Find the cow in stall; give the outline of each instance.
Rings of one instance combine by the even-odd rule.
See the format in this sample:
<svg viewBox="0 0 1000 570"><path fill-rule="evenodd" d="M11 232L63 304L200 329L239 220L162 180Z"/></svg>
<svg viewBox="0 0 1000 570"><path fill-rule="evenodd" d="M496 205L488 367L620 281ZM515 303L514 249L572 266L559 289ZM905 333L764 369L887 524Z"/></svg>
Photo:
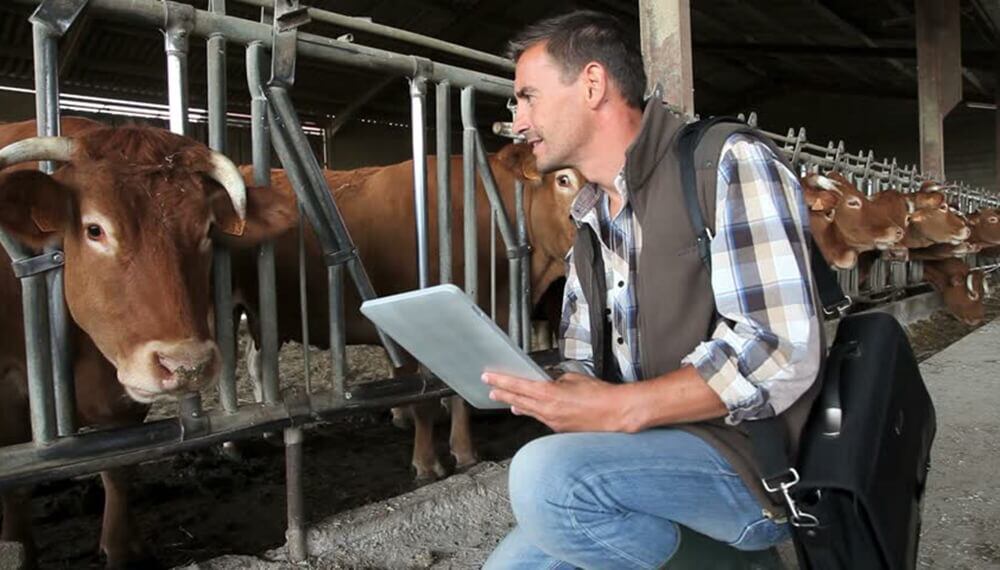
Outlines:
<svg viewBox="0 0 1000 570"><path fill-rule="evenodd" d="M413 161L381 167L369 167L348 171L325 171L326 180L377 294L383 296L418 288L416 249L414 244ZM531 304L536 305L553 282L565 274L565 258L575 235L568 208L584 181L576 170L567 169L544 175L537 172L530 148L522 144L509 144L488 158L508 217L514 222L514 180L524 182L524 206L530 247ZM297 230L290 230L277 238L275 247L277 286L279 343L302 340L298 276ZM433 480L448 473L433 449L433 422L438 402L428 402L410 407L415 433L412 463L419 481ZM254 255L234 256L233 269L236 298L246 312L254 342L248 353L248 370L259 370L258 295ZM457 286L464 283L462 157L451 157L451 191L453 226L453 273ZM478 461L471 439L467 404L456 396L451 400L451 452L459 469ZM483 293L490 271L490 208L481 181L477 181L478 273L481 285L479 301L485 310L490 297ZM308 223L306 231L307 298L327 299L327 270L320 245ZM347 286L344 300L347 344L380 344L374 326L359 313L360 300L354 288ZM430 275L439 275L436 177L428 180L428 234ZM311 304L309 324L310 343L320 348L329 348L328 308L325 302ZM506 329L508 321L508 263L502 254L497 257L497 324ZM283 170L272 170L272 185L276 192L292 197L293 189ZM436 171L436 157L428 157L428 172ZM410 365L395 371L396 376L416 369ZM498 251L503 251L503 244L497 240ZM251 171L243 167L248 180Z"/></svg>
<svg viewBox="0 0 1000 570"><path fill-rule="evenodd" d="M216 380L220 367L219 352L211 332L210 279L213 238L237 248L248 248L292 225L297 215L293 204L274 200L267 190L247 189L235 164L197 141L155 128L139 126L108 127L87 119L66 117L61 122L62 137L35 137L35 121L0 125L0 229L36 252L45 246L61 244L64 251L64 293L69 315L77 422L79 426L106 427L142 423L151 401L204 389ZM0 332L0 447L31 441L21 287L6 254L0 264ZM114 469L100 473L106 494L100 545L109 567L126 566L147 554L128 510L126 470ZM31 561L35 555L30 526L29 489L4 491L2 540L22 542ZM59 166L51 176L36 169L38 160L55 160Z"/></svg>
<svg viewBox="0 0 1000 570"><path fill-rule="evenodd" d="M812 172L801 179L805 202L809 210L810 227L817 245L828 263L839 269L850 269L856 265L860 253L875 250L885 251L893 247L904 237L904 229L890 218L882 209L878 208L848 180L838 173L817 174Z"/></svg>
<svg viewBox="0 0 1000 570"><path fill-rule="evenodd" d="M947 309L955 318L968 325L975 326L982 323L985 319L984 298L989 295L989 287L983 270L972 270L961 260L952 258L924 262L923 274L926 281L942 295L942 299Z"/></svg>

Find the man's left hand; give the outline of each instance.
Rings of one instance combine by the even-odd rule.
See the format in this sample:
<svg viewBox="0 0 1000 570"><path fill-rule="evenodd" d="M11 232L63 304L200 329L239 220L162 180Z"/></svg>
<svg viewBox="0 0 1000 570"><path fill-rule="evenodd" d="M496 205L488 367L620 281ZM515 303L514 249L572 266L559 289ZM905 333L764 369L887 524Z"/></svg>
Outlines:
<svg viewBox="0 0 1000 570"><path fill-rule="evenodd" d="M589 376L568 372L552 382L536 381L494 373L485 373L482 380L493 388L490 394L491 399L510 404L512 413L519 415L529 415L544 423L556 432L567 432L626 431L628 411L626 406L624 385L611 384Z"/></svg>

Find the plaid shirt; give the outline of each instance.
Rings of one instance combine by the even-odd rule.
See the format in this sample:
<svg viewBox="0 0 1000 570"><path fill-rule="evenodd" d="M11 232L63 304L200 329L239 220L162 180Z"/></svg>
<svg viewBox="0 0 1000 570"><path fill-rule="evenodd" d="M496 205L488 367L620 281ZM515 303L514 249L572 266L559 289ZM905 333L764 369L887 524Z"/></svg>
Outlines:
<svg viewBox="0 0 1000 570"><path fill-rule="evenodd" d="M681 362L692 365L729 408L728 423L771 416L786 409L809 387L818 371L820 360L819 320L813 306L807 269L807 255L798 230L808 236L807 215L803 202L796 199L794 216L784 195L802 196L796 176L777 161L768 147L738 133L727 140L722 150L717 183L716 234L711 243L713 295L721 318L711 337L694 348ZM606 194L592 183L583 188L572 208L578 222L590 225L600 239L608 295L606 307L612 330L612 351L625 382L644 379L641 363L635 285L642 233L628 199L624 178L621 173L614 181L616 191L624 199L621 211L611 219ZM560 338L567 369L594 374L588 307L569 252Z"/></svg>

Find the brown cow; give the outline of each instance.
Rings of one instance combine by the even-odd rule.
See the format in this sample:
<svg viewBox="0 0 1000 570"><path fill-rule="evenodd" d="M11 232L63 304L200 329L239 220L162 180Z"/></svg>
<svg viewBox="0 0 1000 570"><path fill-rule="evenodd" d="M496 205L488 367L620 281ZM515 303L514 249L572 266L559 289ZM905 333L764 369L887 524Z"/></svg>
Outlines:
<svg viewBox="0 0 1000 570"><path fill-rule="evenodd" d="M975 326L985 321L985 309L983 301L988 291L983 272L979 270L970 271L969 267L962 261L957 259L936 260L924 262L924 277L936 290L940 292L947 309L959 320L969 325Z"/></svg>
<svg viewBox="0 0 1000 570"><path fill-rule="evenodd" d="M896 190L887 190L877 194L872 201L874 206L881 209L897 224L905 228L905 237L889 253L892 258L904 260L908 258L910 252L940 244L958 246L968 237L970 232L961 215L947 205L942 193L932 190L922 190L907 195ZM930 256L942 256L943 248L935 248L935 252L918 253L916 259L926 259ZM958 247L952 247L951 251L956 251Z"/></svg>
<svg viewBox="0 0 1000 570"><path fill-rule="evenodd" d="M810 225L817 244L827 261L836 268L849 269L856 265L858 253L875 249L886 250L892 247L904 237L903 228L893 222L881 209L873 207L872 202L844 177L836 172L823 175L812 173L801 179L806 204L810 209Z"/></svg>
<svg viewBox="0 0 1000 570"><path fill-rule="evenodd" d="M212 237L221 237L234 246L250 246L288 227L295 220L294 208L271 207L270 192L255 190L248 193L238 170L228 159L197 142L159 129L138 126L108 127L85 119L67 118L62 121L63 138L34 138L34 121L0 126L0 227L32 249L61 242L65 252L64 287L71 323L78 426L114 426L142 422L149 401L210 386L219 371L218 350L210 334L209 277ZM31 441L20 287L7 256L3 255L0 271L0 329L5 340L0 345L0 446ZM101 473L106 493L101 545L110 566L121 565L142 556L141 543L127 512L126 481L120 469ZM26 490L3 494L3 539L21 541L32 551ZM52 159L64 164L50 176L35 169L37 160Z"/></svg>
<svg viewBox="0 0 1000 570"><path fill-rule="evenodd" d="M981 208L980 210L967 216L966 220L971 230L971 234L968 240L969 242L985 246L1000 245L1000 212L992 208Z"/></svg>
<svg viewBox="0 0 1000 570"><path fill-rule="evenodd" d="M417 288L412 161L349 171L325 171L326 179L378 295L388 295ZM525 208L529 241L532 245L531 262L532 303L536 304L552 282L565 273L565 255L573 242L574 230L569 218L569 205L583 182L578 172L566 169L542 177L535 169L533 156L526 145L508 145L489 159L507 212L513 212L515 178L525 182ZM279 342L301 341L297 256L297 231L289 231L276 242ZM442 476L446 473L432 446L432 420L434 403L414 408L415 436L413 462L419 480ZM463 193L461 156L451 160L454 259L453 275L457 284L465 282L462 232ZM479 183L477 201L480 303L485 308L489 298L489 206ZM477 461L469 433L468 412L465 403L458 399L452 407L451 449L458 465L464 467ZM379 344L373 325L359 313L360 301L353 287L345 287L347 344ZM234 283L247 309L252 330L256 328L257 285L253 255L234 259ZM320 247L311 230L307 232L308 298L325 300L327 293L327 273ZM430 275L438 276L437 190L435 177L430 177L428 193ZM319 302L310 305L310 343L324 348L329 346L327 303ZM500 254L497 260L497 323L506 328L509 292L507 260ZM277 191L292 196L290 183L282 170L272 171L272 183ZM428 156L428 171L435 172L437 159Z"/></svg>

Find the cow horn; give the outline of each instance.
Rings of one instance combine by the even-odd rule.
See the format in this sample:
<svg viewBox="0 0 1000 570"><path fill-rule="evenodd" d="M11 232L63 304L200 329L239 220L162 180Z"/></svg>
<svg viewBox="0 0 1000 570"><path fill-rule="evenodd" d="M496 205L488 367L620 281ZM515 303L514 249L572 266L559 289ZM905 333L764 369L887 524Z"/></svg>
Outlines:
<svg viewBox="0 0 1000 570"><path fill-rule="evenodd" d="M974 295L978 293L974 289L973 277L973 273L971 271L967 276L966 282L966 286L967 290L970 295Z"/></svg>
<svg viewBox="0 0 1000 570"><path fill-rule="evenodd" d="M71 137L33 137L12 143L0 149L0 169L19 163L48 160L66 162L70 161L77 145Z"/></svg>
<svg viewBox="0 0 1000 570"><path fill-rule="evenodd" d="M245 220L246 214L246 187L243 177L234 163L222 153L212 150L211 157L212 170L207 175L224 187L240 220Z"/></svg>

